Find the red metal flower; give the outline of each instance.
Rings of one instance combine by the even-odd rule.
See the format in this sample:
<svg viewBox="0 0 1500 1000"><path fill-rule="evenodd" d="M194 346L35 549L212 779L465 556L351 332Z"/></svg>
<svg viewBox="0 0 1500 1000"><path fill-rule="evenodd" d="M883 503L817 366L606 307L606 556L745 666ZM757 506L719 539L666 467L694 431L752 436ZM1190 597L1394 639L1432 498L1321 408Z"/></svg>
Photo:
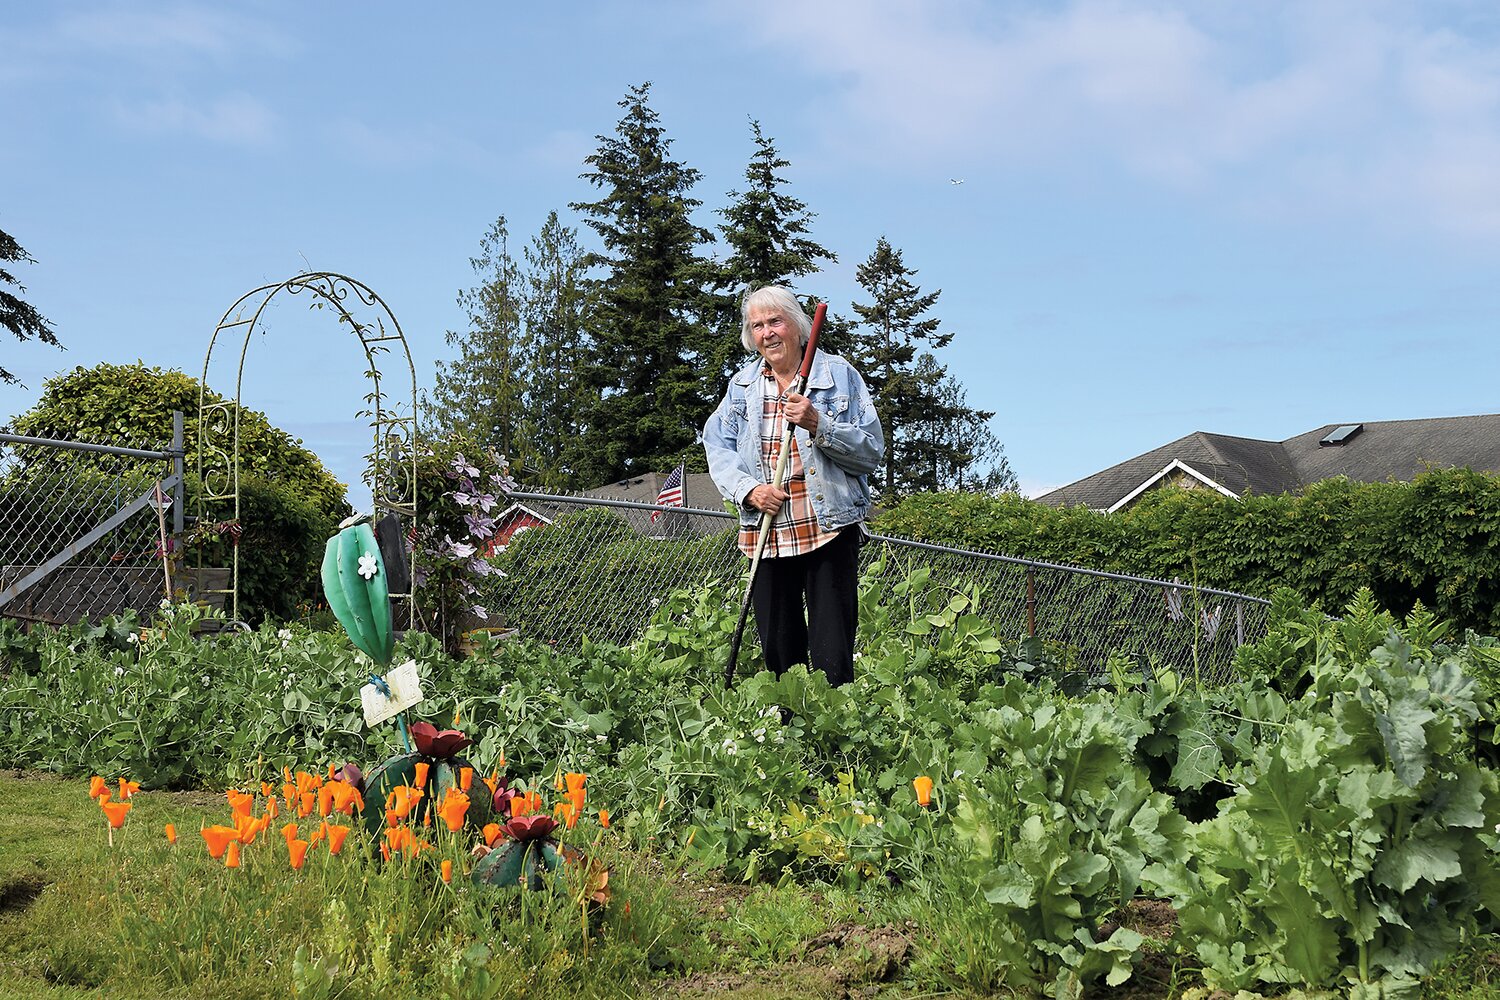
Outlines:
<svg viewBox="0 0 1500 1000"><path fill-rule="evenodd" d="M470 746L472 741L459 730L451 729L439 731L432 723L418 722L410 725L410 734L417 751L422 755L438 759L447 759Z"/></svg>
<svg viewBox="0 0 1500 1000"><path fill-rule="evenodd" d="M504 831L511 838L518 841L524 841L541 839L549 835L557 826L556 821L550 816L535 814L511 819L504 827Z"/></svg>

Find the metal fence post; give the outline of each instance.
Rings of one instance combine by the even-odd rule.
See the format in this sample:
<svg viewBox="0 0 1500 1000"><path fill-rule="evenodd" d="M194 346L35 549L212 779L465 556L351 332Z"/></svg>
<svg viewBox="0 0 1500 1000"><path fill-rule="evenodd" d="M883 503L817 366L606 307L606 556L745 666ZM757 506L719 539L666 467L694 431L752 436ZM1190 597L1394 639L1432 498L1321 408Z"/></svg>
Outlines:
<svg viewBox="0 0 1500 1000"><path fill-rule="evenodd" d="M1027 637L1034 637L1036 633L1035 620L1036 603L1035 590L1035 571L1033 567L1028 566L1026 570L1027 596L1026 602L1027 624Z"/></svg>
<svg viewBox="0 0 1500 1000"><path fill-rule="evenodd" d="M171 449L173 453L173 471L177 478L177 484L173 490L174 501L173 506L173 535L179 540L184 531L185 503L185 480L184 413L179 410L173 410L173 425Z"/></svg>

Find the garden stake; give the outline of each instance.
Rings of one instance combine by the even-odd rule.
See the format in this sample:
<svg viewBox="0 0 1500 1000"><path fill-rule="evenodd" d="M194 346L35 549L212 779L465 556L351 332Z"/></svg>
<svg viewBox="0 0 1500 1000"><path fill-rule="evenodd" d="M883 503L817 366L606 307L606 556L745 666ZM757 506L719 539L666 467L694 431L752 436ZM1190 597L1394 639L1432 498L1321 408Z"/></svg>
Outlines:
<svg viewBox="0 0 1500 1000"><path fill-rule="evenodd" d="M172 591L169 562L168 543L165 524L165 511L166 499L161 487L161 483L159 479L154 486L153 500L158 512L159 530L159 538L162 555L165 597L169 602L172 598Z"/></svg>
<svg viewBox="0 0 1500 1000"><path fill-rule="evenodd" d="M773 518L769 512L762 512L755 551L750 565L749 576L725 669L724 683L726 689L732 686L737 660L758 568L769 534ZM816 308L800 369L788 389L788 393L803 393L827 309L826 304L820 303ZM784 486L794 425L784 420L783 434L771 484L779 490Z"/></svg>

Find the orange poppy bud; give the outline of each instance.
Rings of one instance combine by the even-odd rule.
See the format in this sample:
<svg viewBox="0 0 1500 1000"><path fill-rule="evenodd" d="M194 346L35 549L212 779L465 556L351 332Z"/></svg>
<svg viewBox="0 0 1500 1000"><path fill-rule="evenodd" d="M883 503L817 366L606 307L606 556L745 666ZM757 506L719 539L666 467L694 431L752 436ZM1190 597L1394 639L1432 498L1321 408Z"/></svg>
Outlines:
<svg viewBox="0 0 1500 1000"><path fill-rule="evenodd" d="M388 843L382 841L381 848L381 854L384 861L389 862L391 859L391 851Z"/></svg>
<svg viewBox="0 0 1500 1000"><path fill-rule="evenodd" d="M266 815L270 817L275 818L279 816L279 799L272 797L267 799L266 806Z"/></svg>
<svg viewBox="0 0 1500 1000"><path fill-rule="evenodd" d="M175 845L177 841L177 835L174 824L168 822L164 827L164 832L169 844Z"/></svg>
<svg viewBox="0 0 1500 1000"><path fill-rule="evenodd" d="M111 829L120 829L124 824L126 816L132 807L131 803L122 801L102 803L102 808Z"/></svg>
<svg viewBox="0 0 1500 1000"><path fill-rule="evenodd" d="M564 790L566 787L562 771L557 773L554 784L555 790L560 791Z"/></svg>
<svg viewBox="0 0 1500 1000"><path fill-rule="evenodd" d="M224 863L227 868L238 868L240 865L240 845L238 841L230 841L225 855L225 859Z"/></svg>
<svg viewBox="0 0 1500 1000"><path fill-rule="evenodd" d="M350 831L350 827L332 824L328 825L328 846L330 855L336 855L340 853L346 837Z"/></svg>
<svg viewBox="0 0 1500 1000"><path fill-rule="evenodd" d="M472 767L464 767L460 769L460 789L466 793L470 790L474 773Z"/></svg>
<svg viewBox="0 0 1500 1000"><path fill-rule="evenodd" d="M606 829L610 827L610 813L608 809L601 808L598 813L599 820L602 827Z"/></svg>
<svg viewBox="0 0 1500 1000"><path fill-rule="evenodd" d="M430 765L424 761L419 761L415 766L415 786L419 788L425 787L429 772Z"/></svg>
<svg viewBox="0 0 1500 1000"><path fill-rule="evenodd" d="M452 878L453 863L451 859L444 859L441 863L441 875L442 879L445 884L451 884Z"/></svg>
<svg viewBox="0 0 1500 1000"><path fill-rule="evenodd" d="M452 728L456 728L460 725L461 717L461 706L456 704L452 724Z"/></svg>
<svg viewBox="0 0 1500 1000"><path fill-rule="evenodd" d="M300 839L292 839L287 842L290 865L294 870L300 870L304 864L309 845L308 841Z"/></svg>
<svg viewBox="0 0 1500 1000"><path fill-rule="evenodd" d="M933 779L923 774L912 781L919 805L925 808L931 806L931 795L934 784Z"/></svg>

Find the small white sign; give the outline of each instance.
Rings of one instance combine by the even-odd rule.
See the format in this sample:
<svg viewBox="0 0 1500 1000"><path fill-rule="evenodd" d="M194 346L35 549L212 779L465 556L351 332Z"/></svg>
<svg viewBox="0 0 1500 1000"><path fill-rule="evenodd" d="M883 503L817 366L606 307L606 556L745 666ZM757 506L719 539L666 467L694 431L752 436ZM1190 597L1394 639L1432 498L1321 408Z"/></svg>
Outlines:
<svg viewBox="0 0 1500 1000"><path fill-rule="evenodd" d="M423 699L415 660L409 660L393 669L383 677L391 692L388 697L373 683L367 684L361 688L362 707L367 726L373 727L394 717L401 712L420 703Z"/></svg>

